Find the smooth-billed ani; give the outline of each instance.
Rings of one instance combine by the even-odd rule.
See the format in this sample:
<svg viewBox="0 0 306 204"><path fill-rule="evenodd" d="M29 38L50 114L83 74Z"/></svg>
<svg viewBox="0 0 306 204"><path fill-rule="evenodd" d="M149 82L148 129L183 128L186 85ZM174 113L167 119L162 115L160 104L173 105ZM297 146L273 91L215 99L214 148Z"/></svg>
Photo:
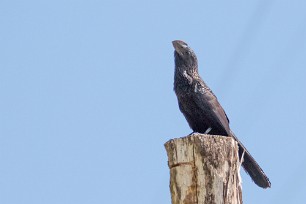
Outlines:
<svg viewBox="0 0 306 204"><path fill-rule="evenodd" d="M263 188L271 187L271 184L268 178L255 160L230 129L229 125L229 121L225 112L215 96L211 90L205 83L199 75L197 57L191 48L184 42L179 40L176 40L172 42L175 49L174 53L175 61L174 90L178 100L179 107L189 124L189 125L194 132L216 135L231 136L238 142L239 148L239 153L240 159L243 155L243 161L242 165L247 173L251 176L252 180L259 186Z"/></svg>

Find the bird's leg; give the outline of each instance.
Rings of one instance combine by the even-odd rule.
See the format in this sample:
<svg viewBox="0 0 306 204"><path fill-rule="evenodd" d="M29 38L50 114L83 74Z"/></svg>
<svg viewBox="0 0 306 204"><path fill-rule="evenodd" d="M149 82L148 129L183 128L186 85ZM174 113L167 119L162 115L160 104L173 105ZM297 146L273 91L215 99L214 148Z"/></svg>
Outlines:
<svg viewBox="0 0 306 204"><path fill-rule="evenodd" d="M204 133L204 134L208 134L212 129L210 126Z"/></svg>
<svg viewBox="0 0 306 204"><path fill-rule="evenodd" d="M194 134L198 132L193 132L195 131L191 132L188 136L192 135L193 134Z"/></svg>

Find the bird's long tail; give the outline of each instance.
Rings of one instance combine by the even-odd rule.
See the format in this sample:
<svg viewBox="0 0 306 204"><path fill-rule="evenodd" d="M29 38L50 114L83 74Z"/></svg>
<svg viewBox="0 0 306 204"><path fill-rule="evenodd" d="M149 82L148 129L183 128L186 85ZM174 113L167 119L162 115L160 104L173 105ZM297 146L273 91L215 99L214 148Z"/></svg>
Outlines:
<svg viewBox="0 0 306 204"><path fill-rule="evenodd" d="M259 165L240 141L238 139L231 130L231 136L238 142L239 148L239 157L242 157L243 155L243 161L242 165L247 173L248 173L254 182L259 186L263 188L267 188L271 187L271 183L270 183L269 179Z"/></svg>

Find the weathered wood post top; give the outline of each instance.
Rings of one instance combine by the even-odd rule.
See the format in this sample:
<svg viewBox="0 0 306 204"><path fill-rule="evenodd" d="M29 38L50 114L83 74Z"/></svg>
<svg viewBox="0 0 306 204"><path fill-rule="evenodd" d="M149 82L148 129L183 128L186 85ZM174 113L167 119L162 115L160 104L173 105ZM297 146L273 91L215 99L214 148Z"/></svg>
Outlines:
<svg viewBox="0 0 306 204"><path fill-rule="evenodd" d="M176 139L172 139L165 143L165 147L168 155L168 164L170 171L170 187L172 204L242 204L242 196L240 176L239 172L240 168L240 163L238 155L238 146L236 141L230 137L201 134L196 133L185 137Z"/></svg>

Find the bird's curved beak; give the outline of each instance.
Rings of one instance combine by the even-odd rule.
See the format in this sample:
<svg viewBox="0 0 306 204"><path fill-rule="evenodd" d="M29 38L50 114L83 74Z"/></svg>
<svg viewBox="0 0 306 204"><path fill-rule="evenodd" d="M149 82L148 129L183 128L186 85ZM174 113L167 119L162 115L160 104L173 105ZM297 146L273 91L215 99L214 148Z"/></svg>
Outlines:
<svg viewBox="0 0 306 204"><path fill-rule="evenodd" d="M172 42L173 46L175 50L178 54L182 56L183 55L183 51L187 48L187 44L180 40L175 40L173 41Z"/></svg>

